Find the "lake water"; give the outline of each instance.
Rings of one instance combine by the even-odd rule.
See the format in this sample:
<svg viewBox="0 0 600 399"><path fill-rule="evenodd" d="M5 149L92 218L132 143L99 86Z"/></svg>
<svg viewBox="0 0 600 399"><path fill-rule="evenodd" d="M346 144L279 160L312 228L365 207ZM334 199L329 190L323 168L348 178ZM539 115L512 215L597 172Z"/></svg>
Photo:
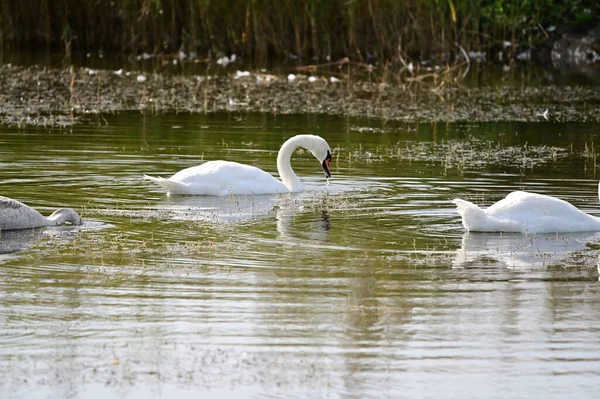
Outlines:
<svg viewBox="0 0 600 399"><path fill-rule="evenodd" d="M127 113L97 118L99 123L58 130L0 128L0 194L25 202L45 214L65 205L81 212L86 224L22 232L3 232L0 241L0 397L5 398L92 398L199 397L320 397L347 398L412 397L594 397L600 388L600 289L598 266L600 234L465 234L451 199L459 196L487 206L517 188L558 196L598 217L598 166L595 160L600 124L397 124L323 117L225 114L208 116L173 115L155 116ZM181 169L217 158L252 164L276 175L276 153L283 140L300 133L316 133L327 139L334 152L331 180L327 183L319 164L311 155L296 153L292 165L307 187L305 193L279 196L167 197L162 189L142 179L142 173L167 177Z"/></svg>

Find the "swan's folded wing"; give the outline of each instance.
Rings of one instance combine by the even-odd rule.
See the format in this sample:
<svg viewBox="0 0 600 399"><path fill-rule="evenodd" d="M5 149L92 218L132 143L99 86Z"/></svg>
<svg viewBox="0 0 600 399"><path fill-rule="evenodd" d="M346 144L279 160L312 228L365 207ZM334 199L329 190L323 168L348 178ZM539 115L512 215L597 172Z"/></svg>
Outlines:
<svg viewBox="0 0 600 399"><path fill-rule="evenodd" d="M0 197L0 230L26 229L45 225L46 219L37 211L18 201L5 197Z"/></svg>
<svg viewBox="0 0 600 399"><path fill-rule="evenodd" d="M190 190L195 191L191 194L222 195L227 195L231 194L235 195L266 194L289 192L286 186L280 181L270 174L256 167L229 161L210 161L201 165L185 169L172 176L169 180L178 182L185 183ZM206 187L211 187L211 193L205 193ZM214 192L216 186L218 187L219 193Z"/></svg>
<svg viewBox="0 0 600 399"><path fill-rule="evenodd" d="M548 233L565 232L600 231L600 223L599 219L580 210L568 202L555 197L540 194L518 191L509 194L506 198L490 206L486 211L490 216L500 219L509 220L520 225L520 231L532 233Z"/></svg>
<svg viewBox="0 0 600 399"><path fill-rule="evenodd" d="M24 204L16 200L7 197L1 196L0 197L0 210L5 209L11 208L13 209L17 209L25 206Z"/></svg>

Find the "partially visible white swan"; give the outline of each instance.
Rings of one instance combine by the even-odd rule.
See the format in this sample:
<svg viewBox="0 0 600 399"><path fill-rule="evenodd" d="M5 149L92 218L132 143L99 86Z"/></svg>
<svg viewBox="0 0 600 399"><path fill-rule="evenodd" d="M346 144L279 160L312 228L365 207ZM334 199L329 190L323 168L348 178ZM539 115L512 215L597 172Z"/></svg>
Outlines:
<svg viewBox="0 0 600 399"><path fill-rule="evenodd" d="M482 209L470 202L459 199L452 200L462 218L462 224L467 231L482 232L510 232L533 233L543 233L600 231L600 218L585 213L566 201L550 196L520 191L511 193L501 200L495 203L486 209ZM599 199L600 197L600 184L599 186Z"/></svg>
<svg viewBox="0 0 600 399"><path fill-rule="evenodd" d="M32 208L16 200L0 196L0 231L5 230L11 230L24 229L47 226L56 226L68 222L74 225L80 225L82 222L81 217L73 210L69 208L62 208L57 210L48 217L45 217Z"/></svg>
<svg viewBox="0 0 600 399"><path fill-rule="evenodd" d="M303 191L303 185L291 167L290 160L294 151L299 147L309 150L321 164L327 178L331 176L329 164L332 157L332 152L326 141L319 136L305 134L295 136L287 140L280 148L277 159L277 168L282 181L277 179L270 174L256 167L229 161L210 161L198 166L183 169L167 179L144 175L145 178L154 182L167 190L167 194L194 195L211 195L220 196L232 194L238 195L255 194L271 194Z"/></svg>

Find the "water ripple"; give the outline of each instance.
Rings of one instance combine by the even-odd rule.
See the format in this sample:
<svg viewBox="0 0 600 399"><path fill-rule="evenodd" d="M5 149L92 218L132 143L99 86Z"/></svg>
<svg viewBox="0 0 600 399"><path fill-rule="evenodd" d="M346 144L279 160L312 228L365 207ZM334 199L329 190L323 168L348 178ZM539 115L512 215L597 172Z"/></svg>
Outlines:
<svg viewBox="0 0 600 399"><path fill-rule="evenodd" d="M401 388L404 395L438 397L442 385L446 396L503 397L591 396L597 392L598 360L594 345L599 329L598 234L541 235L465 234L451 199L459 196L487 206L517 188L559 196L596 215L597 187L588 159L562 151L555 160L531 138L512 137L494 160L474 159L459 168L437 157L447 148L477 156L473 148L496 148L473 140L473 126L440 126L449 141L443 145L428 137L430 125L413 128L386 129L385 134L357 136L345 130L343 121L317 118L323 126L292 117L260 118L256 116L141 116L137 114L112 116L110 127L87 126L66 135L2 128L0 179L1 193L26 202L46 214L65 204L83 210L84 226L1 234L0 239L0 368L2 397L141 397L153 396L254 397L382 397ZM334 149L333 178L327 183L314 159L298 153L292 161L308 190L294 195L227 197L167 197L161 189L141 179L142 172L166 176L209 159L239 160L275 173L276 152L283 138L308 128L328 137ZM521 138L541 163L523 169ZM556 134L554 147L571 148Z"/></svg>

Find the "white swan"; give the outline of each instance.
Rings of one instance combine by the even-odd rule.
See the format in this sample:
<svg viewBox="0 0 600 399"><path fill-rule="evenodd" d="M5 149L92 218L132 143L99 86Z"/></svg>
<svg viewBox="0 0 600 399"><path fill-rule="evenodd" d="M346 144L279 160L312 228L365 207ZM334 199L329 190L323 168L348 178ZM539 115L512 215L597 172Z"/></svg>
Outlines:
<svg viewBox="0 0 600 399"><path fill-rule="evenodd" d="M82 222L81 217L73 210L69 208L62 208L57 210L48 217L45 217L32 208L16 200L0 196L0 231L7 230L27 229L31 228L47 226L56 226L65 222L69 222L74 225L80 225Z"/></svg>
<svg viewBox="0 0 600 399"><path fill-rule="evenodd" d="M484 232L510 232L533 233L543 233L600 231L600 218L585 213L566 201L550 196L520 191L511 193L501 200L495 203L486 209L482 209L470 202L456 198L452 200L462 218L462 224L467 231ZM600 197L600 184L599 186L599 199Z"/></svg>
<svg viewBox="0 0 600 399"><path fill-rule="evenodd" d="M332 157L332 152L326 141L319 136L305 134L295 136L287 140L280 148L277 159L277 168L282 181L276 179L270 174L256 167L228 161L210 161L201 165L184 169L167 179L144 175L145 178L154 182L167 190L167 194L194 195L211 195L220 196L232 194L238 195L255 194L269 194L304 191L303 185L291 167L290 160L293 153L298 147L308 149L320 162L327 178L331 176L329 164Z"/></svg>

